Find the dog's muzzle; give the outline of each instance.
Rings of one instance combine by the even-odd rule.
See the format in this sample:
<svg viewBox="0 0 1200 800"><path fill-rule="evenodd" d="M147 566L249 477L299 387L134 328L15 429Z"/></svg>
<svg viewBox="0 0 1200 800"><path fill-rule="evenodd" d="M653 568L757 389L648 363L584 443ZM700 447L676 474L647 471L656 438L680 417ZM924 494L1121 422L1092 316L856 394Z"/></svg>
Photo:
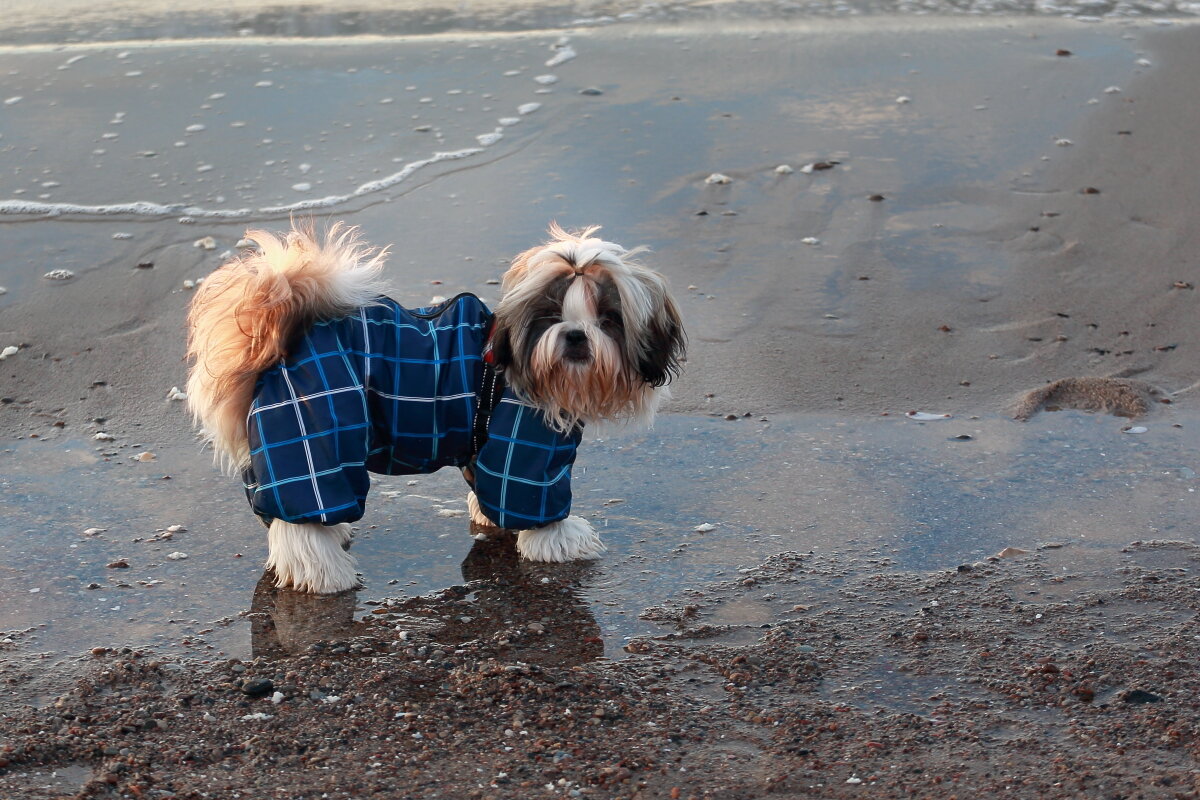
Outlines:
<svg viewBox="0 0 1200 800"><path fill-rule="evenodd" d="M592 357L591 350L587 335L583 330L570 330L563 333L563 355L566 360L581 362L590 361Z"/></svg>

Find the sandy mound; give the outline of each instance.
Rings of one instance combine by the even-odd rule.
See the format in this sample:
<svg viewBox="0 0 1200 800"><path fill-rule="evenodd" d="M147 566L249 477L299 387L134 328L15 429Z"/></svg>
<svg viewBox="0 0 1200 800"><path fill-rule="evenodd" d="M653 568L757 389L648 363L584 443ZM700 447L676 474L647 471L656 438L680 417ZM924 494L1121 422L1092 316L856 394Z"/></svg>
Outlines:
<svg viewBox="0 0 1200 800"><path fill-rule="evenodd" d="M1136 418L1147 413L1153 402L1168 402L1164 392L1147 383L1125 378L1079 377L1061 379L1023 394L1013 408L1013 417L1019 421L1026 421L1040 410L1059 410L1065 408L1088 411L1100 411L1123 417Z"/></svg>

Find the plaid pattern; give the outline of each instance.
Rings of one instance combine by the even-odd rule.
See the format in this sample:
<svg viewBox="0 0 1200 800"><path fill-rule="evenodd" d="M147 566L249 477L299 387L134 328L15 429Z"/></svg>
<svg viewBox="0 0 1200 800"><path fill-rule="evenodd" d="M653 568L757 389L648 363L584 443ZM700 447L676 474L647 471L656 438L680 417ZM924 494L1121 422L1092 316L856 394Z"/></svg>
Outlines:
<svg viewBox="0 0 1200 800"><path fill-rule="evenodd" d="M331 525L361 519L370 484L368 472L391 474L429 473L447 466L472 467L471 437L483 367L482 354L492 314L478 297L463 294L438 307L408 310L385 297L345 318L315 324L292 344L288 359L260 375L247 422L252 461L242 477L253 511L263 518ZM542 526L569 516L571 502L570 471L582 433L558 434L545 425L541 414L506 389L489 422L488 439L474 460L474 487L483 512L500 527L524 529Z"/></svg>

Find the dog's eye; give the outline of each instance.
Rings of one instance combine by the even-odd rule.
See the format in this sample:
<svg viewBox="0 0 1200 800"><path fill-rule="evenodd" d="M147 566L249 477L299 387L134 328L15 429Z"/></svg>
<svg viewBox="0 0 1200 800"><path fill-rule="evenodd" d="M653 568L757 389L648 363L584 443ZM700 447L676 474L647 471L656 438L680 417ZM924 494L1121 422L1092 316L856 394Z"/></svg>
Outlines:
<svg viewBox="0 0 1200 800"><path fill-rule="evenodd" d="M619 311L610 310L603 313L601 317L601 322L602 326L619 328L623 326L623 318Z"/></svg>

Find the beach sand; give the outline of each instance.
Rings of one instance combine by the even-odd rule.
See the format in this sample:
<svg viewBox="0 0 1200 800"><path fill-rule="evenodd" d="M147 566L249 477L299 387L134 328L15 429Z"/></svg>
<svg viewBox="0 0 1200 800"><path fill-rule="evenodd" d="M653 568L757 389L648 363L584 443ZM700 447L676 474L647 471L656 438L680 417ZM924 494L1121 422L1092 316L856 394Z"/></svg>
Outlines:
<svg viewBox="0 0 1200 800"><path fill-rule="evenodd" d="M0 535L0 658L7 697L0 729L0 797L901 797L1195 797L1197 742L1196 413L1197 168L1188 134L1200 124L1200 29L1145 21L921 17L774 22L721 16L479 35L12 46L0 51L6 83L0 139L0 348L19 348L0 363L2 487L13 508ZM355 597L313 599L258 584L264 540L233 481L215 473L168 390L184 383L182 326L190 291L251 224L277 228L303 212L360 225L368 241L392 247L388 277L403 304L471 290L493 299L506 259L541 238L548 222L599 225L671 279L691 337L687 366L655 430L603 436L583 448L576 494L614 549L599 565L522 566L502 544L471 548L461 521L436 517L463 504L453 475L381 483L355 545L368 586ZM1070 412L1009 418L1020 396L1058 379L1132 377L1157 391L1138 420ZM952 415L945 422L904 419L910 411Z"/></svg>

